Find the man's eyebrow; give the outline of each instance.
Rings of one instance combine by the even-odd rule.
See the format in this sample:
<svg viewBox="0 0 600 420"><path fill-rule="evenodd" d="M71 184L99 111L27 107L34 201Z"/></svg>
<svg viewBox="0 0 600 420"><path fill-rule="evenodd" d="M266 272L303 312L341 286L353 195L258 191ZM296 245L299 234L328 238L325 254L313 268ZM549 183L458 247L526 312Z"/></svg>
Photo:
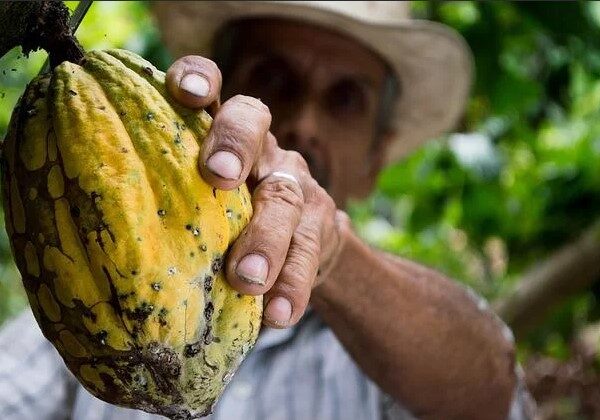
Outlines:
<svg viewBox="0 0 600 420"><path fill-rule="evenodd" d="M348 73L340 76L334 83L335 84L349 81L355 83L360 88L370 93L376 94L379 93L380 87L376 81L373 78L363 74L358 74Z"/></svg>
<svg viewBox="0 0 600 420"><path fill-rule="evenodd" d="M379 87L378 87L376 82L371 77L364 75L360 75L357 77L355 77L355 79L361 87L372 90L377 91Z"/></svg>

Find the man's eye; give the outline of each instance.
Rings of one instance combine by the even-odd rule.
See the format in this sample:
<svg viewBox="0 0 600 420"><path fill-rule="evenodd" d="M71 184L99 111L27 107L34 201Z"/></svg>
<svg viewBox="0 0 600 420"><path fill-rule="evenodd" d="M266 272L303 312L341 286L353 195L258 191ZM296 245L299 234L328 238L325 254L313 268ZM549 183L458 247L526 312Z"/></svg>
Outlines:
<svg viewBox="0 0 600 420"><path fill-rule="evenodd" d="M294 82L293 77L290 72L288 66L280 60L276 59L268 59L257 63L250 73L249 80L249 87L254 95L264 100L268 104L268 100L276 100L289 99L293 92Z"/></svg>
<svg viewBox="0 0 600 420"><path fill-rule="evenodd" d="M326 107L335 117L353 116L366 110L367 100L365 92L361 85L357 82L352 80L342 80L331 87L327 93L326 98Z"/></svg>

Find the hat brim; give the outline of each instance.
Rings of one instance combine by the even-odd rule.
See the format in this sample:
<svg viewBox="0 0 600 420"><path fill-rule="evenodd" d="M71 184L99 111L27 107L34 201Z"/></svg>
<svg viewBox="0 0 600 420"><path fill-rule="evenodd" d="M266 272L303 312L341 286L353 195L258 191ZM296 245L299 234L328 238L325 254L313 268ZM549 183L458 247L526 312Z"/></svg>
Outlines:
<svg viewBox="0 0 600 420"><path fill-rule="evenodd" d="M330 8L320 7L302 2L256 1L182 2L165 1L152 3L165 46L176 56L197 54L209 57L216 32L226 24L237 19L253 17L271 17L295 19L336 30L352 37L381 56L390 66L397 76L401 86L401 94L392 116L392 123L397 133L386 153L387 162L391 162L405 156L429 139L436 137L452 128L463 113L470 89L473 70L473 61L468 47L462 37L449 28L436 22L408 19L391 23L371 22L368 17L351 16Z"/></svg>

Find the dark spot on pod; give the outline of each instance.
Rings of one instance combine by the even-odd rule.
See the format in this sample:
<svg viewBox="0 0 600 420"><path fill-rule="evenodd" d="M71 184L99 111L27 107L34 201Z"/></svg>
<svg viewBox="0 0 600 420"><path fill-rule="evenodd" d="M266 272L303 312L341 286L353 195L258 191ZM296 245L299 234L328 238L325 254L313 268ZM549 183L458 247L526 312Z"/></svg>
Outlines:
<svg viewBox="0 0 600 420"><path fill-rule="evenodd" d="M237 219L240 220L241 220L241 214L238 213L237 215Z"/></svg>
<svg viewBox="0 0 600 420"><path fill-rule="evenodd" d="M242 294L238 293L237 292L236 296L239 300L240 299L242 298Z"/></svg>
<svg viewBox="0 0 600 420"><path fill-rule="evenodd" d="M122 147L121 150L122 153L128 153L128 149L124 147Z"/></svg>
<svg viewBox="0 0 600 420"><path fill-rule="evenodd" d="M163 154L167 154L168 152L168 150L163 148L162 150L161 148L161 153Z"/></svg>
<svg viewBox="0 0 600 420"><path fill-rule="evenodd" d="M79 207L75 206L76 205L71 205L70 208L70 213L72 217L78 218L80 215L80 211Z"/></svg>
<svg viewBox="0 0 600 420"><path fill-rule="evenodd" d="M157 212L158 216L162 217L166 215L166 211L163 209L159 209Z"/></svg>
<svg viewBox="0 0 600 420"><path fill-rule="evenodd" d="M174 143L177 144L181 143L181 137L179 133L176 133L174 140Z"/></svg>
<svg viewBox="0 0 600 420"><path fill-rule="evenodd" d="M153 74L153 72L152 68L148 67L143 67L143 71L150 76L154 75Z"/></svg>
<svg viewBox="0 0 600 420"><path fill-rule="evenodd" d="M204 244L203 243L200 247L200 249L204 252L208 251L207 250L207 246Z"/></svg>
<svg viewBox="0 0 600 420"><path fill-rule="evenodd" d="M162 376L166 379L173 378L178 378L181 372L181 364L178 356L172 349L168 348L161 344L156 342L150 342L147 346L143 356L146 366L150 366L158 373L158 377Z"/></svg>
<svg viewBox="0 0 600 420"><path fill-rule="evenodd" d="M199 205L197 204L196 203L195 210L197 211L201 210L200 209Z"/></svg>
<svg viewBox="0 0 600 420"><path fill-rule="evenodd" d="M204 289L206 292L210 292L212 290L213 278L212 276L208 275L206 275L204 281Z"/></svg>
<svg viewBox="0 0 600 420"><path fill-rule="evenodd" d="M18 70L15 68L11 68L11 71L15 72Z"/></svg>
<svg viewBox="0 0 600 420"><path fill-rule="evenodd" d="M232 327L233 329L237 329L238 327L238 323L236 323L232 325Z"/></svg>
<svg viewBox="0 0 600 420"><path fill-rule="evenodd" d="M196 356L202 349L202 344L199 342L194 342L196 343L189 344L185 346L185 348L184 353L185 357L190 358Z"/></svg>
<svg viewBox="0 0 600 420"><path fill-rule="evenodd" d="M162 289L162 285L158 282L155 282L151 284L152 289L155 291L160 291Z"/></svg>
<svg viewBox="0 0 600 420"><path fill-rule="evenodd" d="M213 337L213 340L212 341L216 343L220 343L221 341L219 337Z"/></svg>
<svg viewBox="0 0 600 420"><path fill-rule="evenodd" d="M26 110L26 115L29 117L35 116L37 113L38 112L36 108L32 106Z"/></svg>
<svg viewBox="0 0 600 420"><path fill-rule="evenodd" d="M190 231L192 229L192 225L191 224L187 224L185 227L186 230Z"/></svg>
<svg viewBox="0 0 600 420"><path fill-rule="evenodd" d="M92 191L90 195L93 201L95 202L101 200L101 195L94 191Z"/></svg>
<svg viewBox="0 0 600 420"><path fill-rule="evenodd" d="M216 199L216 190L217 192L216 188L213 187L212 191L213 193L213 195Z"/></svg>
<svg viewBox="0 0 600 420"><path fill-rule="evenodd" d="M136 275L138 274L137 270L131 270L131 275L135 276Z"/></svg>
<svg viewBox="0 0 600 420"><path fill-rule="evenodd" d="M142 240L142 238L140 237L138 237L136 238L138 242L141 242Z"/></svg>
<svg viewBox="0 0 600 420"><path fill-rule="evenodd" d="M120 111L119 114L119 116L123 117L124 116L127 114L125 111Z"/></svg>
<svg viewBox="0 0 600 420"><path fill-rule="evenodd" d="M130 319L144 322L150 315L154 310L154 306L146 302L142 302L134 311L127 310L127 315Z"/></svg>
<svg viewBox="0 0 600 420"><path fill-rule="evenodd" d="M3 98L1 99L5 98L5 92L1 92L0 94L0 98Z"/></svg>
<svg viewBox="0 0 600 420"><path fill-rule="evenodd" d="M185 124L182 123L180 126L180 127L182 131L185 130L187 129L185 128L187 128Z"/></svg>
<svg viewBox="0 0 600 420"><path fill-rule="evenodd" d="M138 340L137 339L139 335L140 329L138 325L134 325L132 329L131 336L134 340Z"/></svg>
<svg viewBox="0 0 600 420"><path fill-rule="evenodd" d="M107 331L103 330L102 330L95 335L96 339L100 342L101 345L106 345L106 340L108 335Z"/></svg>
<svg viewBox="0 0 600 420"><path fill-rule="evenodd" d="M167 324L166 319L165 319L168 313L168 310L165 308L161 308L160 312L159 310L158 316L159 324L162 326L166 326Z"/></svg>
<svg viewBox="0 0 600 420"><path fill-rule="evenodd" d="M213 274L216 274L221 269L223 265L223 261L222 257L216 257L213 261L211 265L211 267Z"/></svg>
<svg viewBox="0 0 600 420"><path fill-rule="evenodd" d="M204 310L204 315L206 320L209 321L212 317L214 311L214 307L212 303L213 302L208 302Z"/></svg>
<svg viewBox="0 0 600 420"><path fill-rule="evenodd" d="M78 313L79 313L83 314L81 315L92 320L92 322L96 322L97 316L92 312L90 308L89 308L79 299L73 299L72 301Z"/></svg>
<svg viewBox="0 0 600 420"><path fill-rule="evenodd" d="M154 119L154 113L150 112L147 112L145 117L147 121L150 121Z"/></svg>
<svg viewBox="0 0 600 420"><path fill-rule="evenodd" d="M119 395L119 390L120 392L121 387L115 383L115 379L109 374L104 372L99 372L99 376L105 388L110 394L108 395Z"/></svg>
<svg viewBox="0 0 600 420"><path fill-rule="evenodd" d="M102 105L97 108L100 110L104 110L107 108L103 105Z"/></svg>
<svg viewBox="0 0 600 420"><path fill-rule="evenodd" d="M77 92L74 91L70 89L68 92L71 96L77 96Z"/></svg>
<svg viewBox="0 0 600 420"><path fill-rule="evenodd" d="M194 257L195 255L195 253L194 252L190 252L189 256L190 254L190 257Z"/></svg>
<svg viewBox="0 0 600 420"><path fill-rule="evenodd" d="M208 325L205 332L203 336L203 341L205 345L207 345L211 343L213 338L212 333L211 327L212 326Z"/></svg>

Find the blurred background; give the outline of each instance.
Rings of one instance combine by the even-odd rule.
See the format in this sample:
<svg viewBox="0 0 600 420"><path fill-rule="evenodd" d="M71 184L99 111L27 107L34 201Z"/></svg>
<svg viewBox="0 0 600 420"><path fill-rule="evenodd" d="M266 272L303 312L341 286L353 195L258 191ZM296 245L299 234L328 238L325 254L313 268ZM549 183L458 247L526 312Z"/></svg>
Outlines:
<svg viewBox="0 0 600 420"><path fill-rule="evenodd" d="M600 2L449 2L421 1L412 3L415 17L441 21L463 34L474 53L477 77L466 115L455 132L433 141L405 160L387 168L380 177L377 190L368 200L351 204L350 214L360 235L377 247L423 262L472 287L488 299L516 333L520 361L525 370L529 386L540 407L540 419L591 419L600 417L600 219ZM94 2L76 35L86 49L121 47L137 52L165 71L172 59L163 47L145 2ZM11 112L26 84L37 74L46 57L42 51L25 58L16 49L0 60L0 137L4 137ZM3 227L0 231L0 324L27 306ZM72 10L78 2L66 2Z"/></svg>

